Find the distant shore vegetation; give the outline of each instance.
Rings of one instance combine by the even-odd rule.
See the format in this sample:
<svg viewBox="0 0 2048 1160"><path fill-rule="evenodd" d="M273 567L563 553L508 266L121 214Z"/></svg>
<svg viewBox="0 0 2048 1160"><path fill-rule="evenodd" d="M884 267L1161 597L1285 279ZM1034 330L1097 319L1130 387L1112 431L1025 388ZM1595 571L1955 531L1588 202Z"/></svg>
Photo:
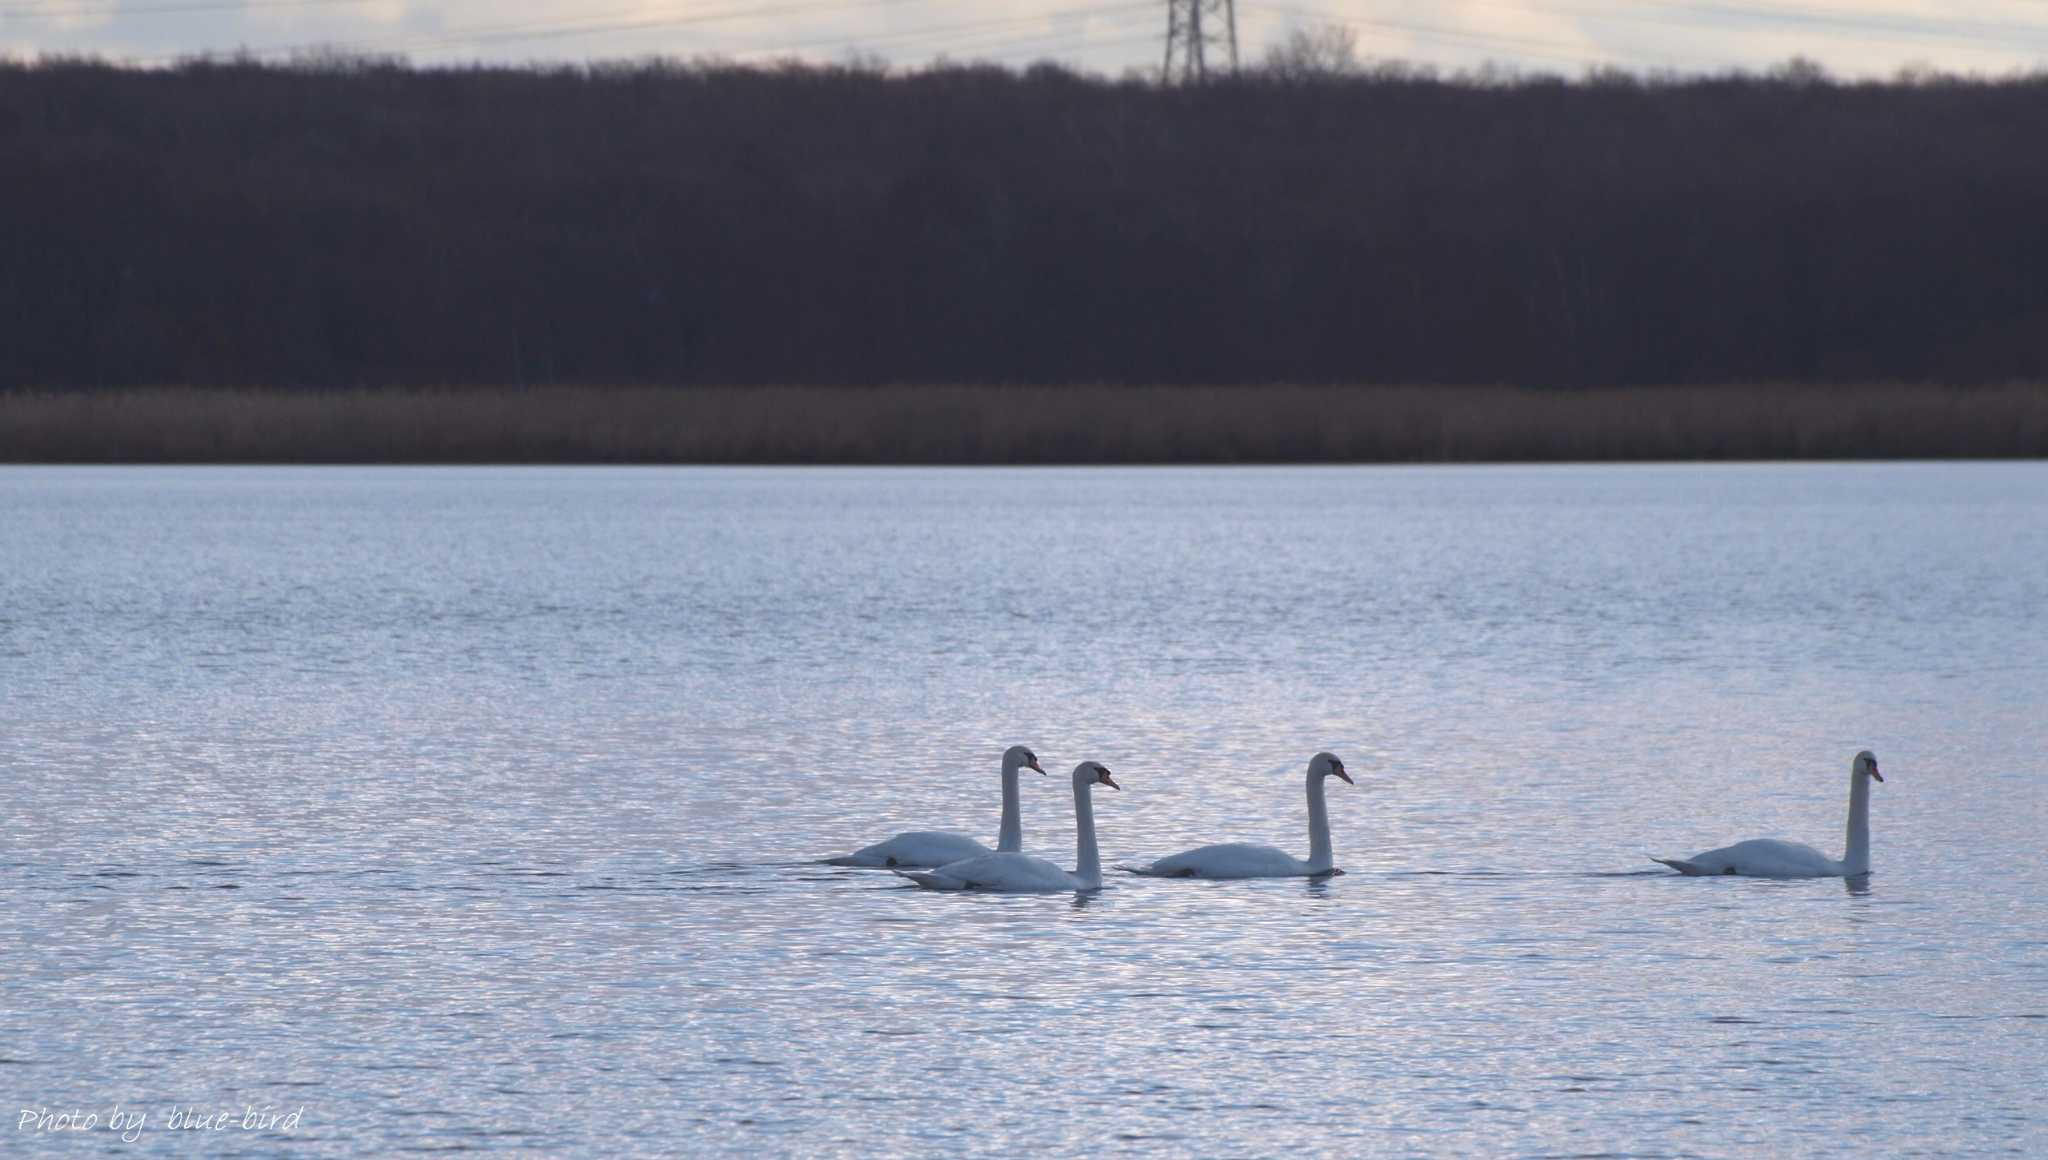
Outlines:
<svg viewBox="0 0 2048 1160"><path fill-rule="evenodd" d="M1360 59L1340 36L1305 37L1255 69L1192 86L967 64L923 68L646 62L565 67L412 67L401 61L320 54L283 64L212 58L147 69L75 60L0 63L0 383L10 424L73 406L129 432L102 445L184 456L182 406L213 417L220 448L264 458L294 422L333 421L334 458L424 455L426 434L390 436L378 416L470 416L493 432L474 454L614 459L821 455L832 435L689 434L699 411L740 417L777 398L785 427L804 426L798 406L851 425L846 455L948 459L969 443L1021 461L1058 457L1030 436L1085 397L1122 436L1068 432L1073 456L1169 456L1137 428L1232 414L1198 458L1454 458L1532 455L1509 417L1444 418L1490 399L1507 416L1574 414L1594 426L1581 436L1536 436L1574 457L1661 446L1678 455L1843 453L1949 444L1952 424L2039 406L2023 382L2048 382L2048 79L1908 74L1884 81L1835 81L1809 65L1718 76L1439 74ZM990 429L883 435L892 405L967 416ZM155 390L61 401L59 394L164 385L324 392L299 399ZM2039 430L1986 419L1974 446L2005 455ZM1484 386L1461 394L1314 392L1319 384ZM1252 422L1311 406L1337 407L1324 433ZM611 394L602 418L575 384L707 389ZM966 396L957 384L1100 386ZM1912 418L1913 430L1855 432L1877 415ZM378 390L507 387L501 405L478 394ZM1755 412L1747 434L1729 435L1720 412ZM1540 404L1518 388L1594 391ZM234 413L262 426L270 443L242 440ZM1652 436L1676 406L1694 429ZM1938 383L1835 396L1825 387ZM548 413L573 434L522 425ZM1238 383L1297 383L1247 396Z"/></svg>
<svg viewBox="0 0 2048 1160"><path fill-rule="evenodd" d="M2048 385L1947 388L1916 385L1776 385L1560 390L1501 387L1298 386L840 387L551 387L309 392L250 389L165 388L0 393L0 463L1138 464L1151 463L1380 463L2048 457Z"/></svg>

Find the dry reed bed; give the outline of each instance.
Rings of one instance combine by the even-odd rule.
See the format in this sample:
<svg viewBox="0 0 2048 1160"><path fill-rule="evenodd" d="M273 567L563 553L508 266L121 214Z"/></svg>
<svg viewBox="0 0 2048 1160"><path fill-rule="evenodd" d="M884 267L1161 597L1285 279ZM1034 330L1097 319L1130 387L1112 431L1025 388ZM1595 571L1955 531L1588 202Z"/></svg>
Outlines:
<svg viewBox="0 0 2048 1160"><path fill-rule="evenodd" d="M1789 385L1556 391L1466 387L1005 387L547 388L326 392L168 388L69 393L0 392L0 461L68 463L1033 463L1431 462L2009 457L2048 457L2048 384L1965 389L1907 385L1845 387Z"/></svg>

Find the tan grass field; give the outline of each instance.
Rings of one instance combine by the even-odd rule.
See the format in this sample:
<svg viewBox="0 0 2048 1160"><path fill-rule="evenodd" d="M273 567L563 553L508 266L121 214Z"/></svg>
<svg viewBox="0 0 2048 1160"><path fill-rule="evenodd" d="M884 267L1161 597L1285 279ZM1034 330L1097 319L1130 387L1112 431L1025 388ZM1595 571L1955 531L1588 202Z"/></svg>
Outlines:
<svg viewBox="0 0 2048 1160"><path fill-rule="evenodd" d="M31 463L808 463L883 464L1477 462L2048 457L2048 383L1994 387L1758 385L1567 391L1476 387L1023 387L739 388L575 387L317 392L186 388L130 389L76 393L0 392L0 462Z"/></svg>

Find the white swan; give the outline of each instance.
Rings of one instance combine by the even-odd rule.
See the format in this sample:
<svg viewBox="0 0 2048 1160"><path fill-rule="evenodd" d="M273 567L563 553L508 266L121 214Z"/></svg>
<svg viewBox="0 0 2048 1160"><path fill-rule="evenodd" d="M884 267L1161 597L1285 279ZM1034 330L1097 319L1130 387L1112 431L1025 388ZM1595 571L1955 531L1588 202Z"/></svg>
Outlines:
<svg viewBox="0 0 2048 1160"><path fill-rule="evenodd" d="M1870 873L1869 820L1870 781L1883 781L1874 755L1866 749L1853 758L1845 852L1840 862L1807 845L1771 839L1754 839L1699 854L1689 859L1652 858L1689 876L1732 875L1774 878L1853 877Z"/></svg>
<svg viewBox="0 0 2048 1160"><path fill-rule="evenodd" d="M1120 790L1109 769L1097 762L1085 761L1075 768L1072 780L1077 829L1077 867L1071 874L1047 860L1012 852L987 853L926 871L896 871L923 887L939 890L980 890L1014 892L1096 891L1103 884L1092 810L1092 787L1098 783Z"/></svg>
<svg viewBox="0 0 2048 1160"><path fill-rule="evenodd" d="M1143 868L1123 867L1129 872L1147 876L1189 878L1236 879L1311 876L1343 873L1333 867L1333 854L1324 790L1324 780L1331 775L1353 784L1340 759L1327 752L1319 752L1308 763L1306 785L1311 851L1307 861L1299 860L1274 847L1244 843L1231 843L1205 846L1162 858Z"/></svg>
<svg viewBox="0 0 2048 1160"><path fill-rule="evenodd" d="M987 847L965 835L951 832L919 831L902 833L844 856L825 859L828 864L869 867L933 867L990 853ZM1004 752L1001 769L1002 808L997 851L1014 853L1022 850L1019 796L1019 769L1026 768L1045 773L1034 753L1027 746L1017 745Z"/></svg>

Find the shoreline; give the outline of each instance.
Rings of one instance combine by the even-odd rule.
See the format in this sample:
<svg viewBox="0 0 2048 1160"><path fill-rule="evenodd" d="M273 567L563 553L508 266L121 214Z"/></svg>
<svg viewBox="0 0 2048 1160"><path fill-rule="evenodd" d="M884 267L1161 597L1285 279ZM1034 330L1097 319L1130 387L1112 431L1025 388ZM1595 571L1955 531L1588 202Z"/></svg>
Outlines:
<svg viewBox="0 0 2048 1160"><path fill-rule="evenodd" d="M546 387L315 391L168 387L56 392L0 391L0 464L385 464L1130 465L1706 462L2048 458L2048 383L1990 387L1775 385L1549 390L1511 387L1315 386L1163 387L1057 386L721 387Z"/></svg>

